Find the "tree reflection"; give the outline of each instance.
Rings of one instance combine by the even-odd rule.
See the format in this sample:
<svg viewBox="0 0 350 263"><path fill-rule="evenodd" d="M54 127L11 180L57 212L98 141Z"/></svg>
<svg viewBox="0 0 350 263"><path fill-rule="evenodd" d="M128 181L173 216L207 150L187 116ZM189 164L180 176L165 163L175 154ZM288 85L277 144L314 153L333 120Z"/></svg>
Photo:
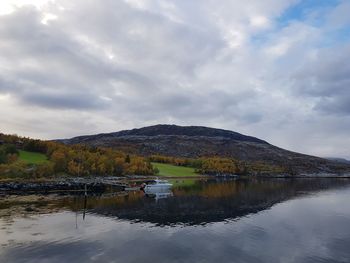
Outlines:
<svg viewBox="0 0 350 263"><path fill-rule="evenodd" d="M312 194L319 191L350 185L350 180L344 179L250 179L228 180L203 180L194 181L189 184L184 183L173 188L171 192L161 195L147 196L142 191L122 192L114 192L93 196L61 196L57 195L51 196L35 196L37 195L3 198L0 202L0 217L9 219L14 217L25 216L43 213L52 213L65 210L73 211L77 216L81 215L83 219L91 213L125 220L150 222L159 225L188 224L192 225L203 224L237 218L267 209L277 203L306 194Z"/></svg>

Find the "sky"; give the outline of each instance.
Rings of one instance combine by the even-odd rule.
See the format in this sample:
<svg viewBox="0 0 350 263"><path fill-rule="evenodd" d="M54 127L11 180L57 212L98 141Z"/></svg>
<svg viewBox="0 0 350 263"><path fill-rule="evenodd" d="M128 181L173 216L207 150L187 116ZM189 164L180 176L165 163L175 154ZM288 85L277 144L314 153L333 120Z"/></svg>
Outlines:
<svg viewBox="0 0 350 263"><path fill-rule="evenodd" d="M80 135L115 131L158 124L198 125L228 129L260 138L280 147L317 156L350 158L350 0L155 0L0 0L0 132L44 139L67 138Z"/></svg>

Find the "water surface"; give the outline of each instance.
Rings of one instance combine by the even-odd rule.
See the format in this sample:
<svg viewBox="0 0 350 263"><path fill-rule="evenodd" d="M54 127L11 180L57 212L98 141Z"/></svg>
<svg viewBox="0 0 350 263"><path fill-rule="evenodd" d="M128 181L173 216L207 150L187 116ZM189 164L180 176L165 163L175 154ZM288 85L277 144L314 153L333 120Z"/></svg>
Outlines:
<svg viewBox="0 0 350 263"><path fill-rule="evenodd" d="M0 206L0 262L350 262L350 182L346 180L324 179L320 180L304 179L295 180L279 179L269 180L201 181L177 182L171 192L158 195L147 196L141 191L126 193L110 193L99 196L68 196L60 195L42 196L38 195L1 197Z"/></svg>

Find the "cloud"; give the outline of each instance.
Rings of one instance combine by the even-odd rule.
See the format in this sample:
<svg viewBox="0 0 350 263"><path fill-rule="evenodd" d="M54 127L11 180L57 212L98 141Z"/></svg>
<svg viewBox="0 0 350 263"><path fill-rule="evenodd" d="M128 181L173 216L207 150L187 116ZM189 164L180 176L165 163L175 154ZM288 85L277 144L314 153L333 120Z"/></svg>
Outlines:
<svg viewBox="0 0 350 263"><path fill-rule="evenodd" d="M350 18L348 14L349 14L350 10L350 4L348 1L344 0L340 2L340 4L335 7L330 13L327 18L328 19L328 23L333 27L338 27L348 26L350 23Z"/></svg>
<svg viewBox="0 0 350 263"><path fill-rule="evenodd" d="M104 0L102 5L98 0L52 1L25 2L15 1L2 4L8 11L0 13L0 118L2 131L47 138L68 137L75 135L112 131L160 123L174 123L186 125L204 125L230 129L256 136L283 147L316 155L338 155L350 157L350 153L338 147L350 149L349 138L341 131L349 127L349 65L350 52L346 29L350 22L344 11L348 8L347 0L332 5L308 6L297 0L239 1L184 1L156 0L138 1L130 0L120 1ZM330 136L334 137L328 146L319 147Z"/></svg>
<svg viewBox="0 0 350 263"><path fill-rule="evenodd" d="M346 61L350 60L350 45L345 45L347 46L338 48L336 54L333 48L320 50L313 60L300 69L294 77L295 85L295 90L299 96L308 96L316 101L314 109L317 111L321 111L321 113L334 114L338 114L348 116L350 115L350 64Z"/></svg>

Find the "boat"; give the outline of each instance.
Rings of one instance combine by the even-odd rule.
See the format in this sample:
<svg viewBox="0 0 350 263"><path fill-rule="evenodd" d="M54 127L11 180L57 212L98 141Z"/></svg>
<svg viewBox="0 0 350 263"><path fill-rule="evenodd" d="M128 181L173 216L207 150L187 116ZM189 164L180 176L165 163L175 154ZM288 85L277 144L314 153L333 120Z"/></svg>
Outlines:
<svg viewBox="0 0 350 263"><path fill-rule="evenodd" d="M145 192L150 191L150 192L160 190L158 191L170 189L172 186L173 185L166 180L161 180L157 179L152 182L153 183L147 184L143 187L143 189Z"/></svg>
<svg viewBox="0 0 350 263"><path fill-rule="evenodd" d="M155 198L156 202L157 200L167 198L173 196L173 194L171 190L172 184L165 180L161 180L157 179L153 181L152 182L152 183L145 185L141 188L144 192L147 197L150 197Z"/></svg>

